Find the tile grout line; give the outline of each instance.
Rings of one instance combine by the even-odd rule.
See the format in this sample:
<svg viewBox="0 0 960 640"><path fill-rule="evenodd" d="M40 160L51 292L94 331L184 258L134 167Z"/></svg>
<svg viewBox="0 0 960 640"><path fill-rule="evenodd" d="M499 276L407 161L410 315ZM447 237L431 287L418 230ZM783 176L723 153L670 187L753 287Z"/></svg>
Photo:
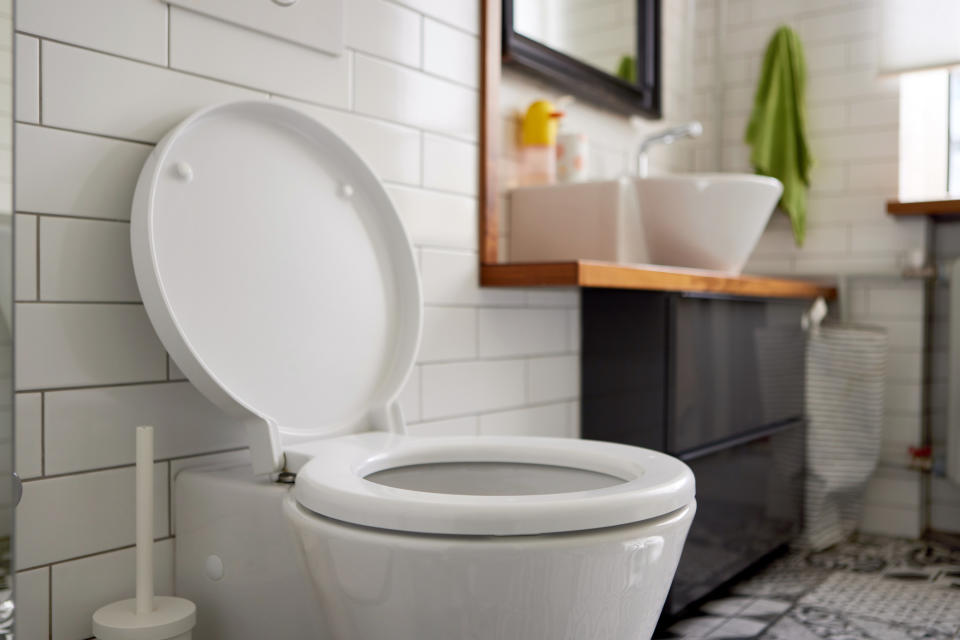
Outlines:
<svg viewBox="0 0 960 640"><path fill-rule="evenodd" d="M478 33L473 32L463 27L448 21L433 14L429 14L413 8L397 0L384 0L388 3L419 15L423 18L428 18L463 33L464 34L478 37Z"/></svg>
<svg viewBox="0 0 960 640"><path fill-rule="evenodd" d="M81 385L57 387L48 387L24 388L16 389L16 393L33 393L42 392L46 393L53 392L76 391L106 389L111 389L121 387L146 386L164 384L174 384L186 382L187 380L174 379L174 380L159 379L151 380L124 382L103 383L90 385Z"/></svg>
<svg viewBox="0 0 960 640"><path fill-rule="evenodd" d="M52 565L47 565L48 583L48 637L52 640L53 636L53 581L52 577L53 572Z"/></svg>
<svg viewBox="0 0 960 640"><path fill-rule="evenodd" d="M415 375L417 376L418 396L418 405L417 412L418 418L422 420L424 405L425 407L424 396L423 371L423 367L417 364L415 370Z"/></svg>
<svg viewBox="0 0 960 640"><path fill-rule="evenodd" d="M18 127L32 127L89 136L104 139L151 147L155 147L157 143L153 141L147 141L140 139L128 138L99 132L95 132L54 125L45 122L39 123L17 122Z"/></svg>
<svg viewBox="0 0 960 640"><path fill-rule="evenodd" d="M428 189L425 183L426 182L425 167L426 145L425 132L420 130L419 135L419 183L417 186L421 189Z"/></svg>
<svg viewBox="0 0 960 640"><path fill-rule="evenodd" d="M172 35L171 31L172 21L172 7L167 3L165 7L166 19L166 67L171 69L171 61Z"/></svg>
<svg viewBox="0 0 960 640"><path fill-rule="evenodd" d="M41 456L41 477L46 477L46 405L46 397L45 392L41 391L40 394L40 420Z"/></svg>
<svg viewBox="0 0 960 640"><path fill-rule="evenodd" d="M89 553L82 554L77 556L16 569L16 573L32 571L45 568L49 569L51 574L53 568L59 565L70 563L78 560L82 560L117 552L136 548L136 543L129 544ZM173 540L173 536L166 535L159 537L153 537L153 544Z"/></svg>
<svg viewBox="0 0 960 640"><path fill-rule="evenodd" d="M81 475L135 468L135 461L99 467L75 470L38 477L24 479L23 483L29 483L53 479L59 479ZM231 453L243 451L248 449L247 446L222 449L218 449L214 450L169 457L155 458L154 464L166 463L221 454Z"/></svg>
<svg viewBox="0 0 960 640"><path fill-rule="evenodd" d="M143 302L140 300L135 301L131 300L62 300L40 299L38 300L20 300L16 301L16 305L26 305L30 306L37 305L98 305L135 306L142 306Z"/></svg>
<svg viewBox="0 0 960 640"><path fill-rule="evenodd" d="M261 93L265 96L272 95L349 113L363 113L355 111L355 101L351 101L348 95L348 108L321 102L312 101L299 97L277 92L252 85L239 83L213 76L145 60L105 51L88 46L17 30L16 34L37 38L41 43L48 42L64 47L88 52L133 63L209 81L213 83ZM479 86L474 86L384 57L345 46L344 51L351 55L351 80L356 77L356 61L358 57L365 57L378 62L407 70L444 83L450 87L479 94ZM385 118L375 118L408 126L410 125Z"/></svg>
<svg viewBox="0 0 960 640"><path fill-rule="evenodd" d="M18 214L37 216L39 225L39 219L46 218L60 219L65 218L72 220L82 220L94 222L116 223L129 225L130 221L125 219L103 218L99 217L70 214L54 214L41 212L17 211Z"/></svg>
<svg viewBox="0 0 960 640"><path fill-rule="evenodd" d="M577 398L570 397L553 400L500 407L489 409L480 409L463 413L459 413L439 416L434 416L427 418L422 418L415 424L420 424L440 422L451 420L458 420L473 417L478 419L486 416L519 411L527 409L538 409L559 406L565 406L567 403L579 401Z"/></svg>
<svg viewBox="0 0 960 640"><path fill-rule="evenodd" d="M354 50L349 49L345 49L349 58L347 62L348 69L347 88L347 112L351 113L355 113L356 97L356 56Z"/></svg>
<svg viewBox="0 0 960 640"><path fill-rule="evenodd" d="M36 236L35 241L35 266L36 276L35 291L36 301L41 301L41 295L40 287L41 277L41 220L39 216L35 216L35 223Z"/></svg>
<svg viewBox="0 0 960 640"><path fill-rule="evenodd" d="M172 506L173 491L172 460L167 460L167 480L165 490L167 494L167 503L168 533L171 538L174 536L173 527L173 504ZM174 553L174 561L175 559L175 551Z"/></svg>
<svg viewBox="0 0 960 640"><path fill-rule="evenodd" d="M420 20L420 30L419 51L419 63L418 68L423 71L425 71L425 52L426 30L426 16L421 13Z"/></svg>
<svg viewBox="0 0 960 640"><path fill-rule="evenodd" d="M265 99L277 98L295 103L307 107L314 107L324 109L344 115L348 115L382 124L405 129L411 132L424 132L453 141L475 146L479 145L479 138L437 130L420 128L408 122L371 114L367 112L353 109L346 109L331 104L309 101L302 98L278 93L242 85L228 85L233 87L262 93ZM154 140L132 138L100 132L55 125L46 122L36 123L16 121L19 126L44 128L153 147L160 141ZM207 76L192 76L205 80L227 84ZM185 73L173 68L175 73ZM166 67L157 67L162 69Z"/></svg>
<svg viewBox="0 0 960 640"><path fill-rule="evenodd" d="M38 64L38 116L37 121L38 126L42 126L45 120L44 115L43 77L43 54L44 48L42 39L37 38ZM19 33L15 28L14 33Z"/></svg>

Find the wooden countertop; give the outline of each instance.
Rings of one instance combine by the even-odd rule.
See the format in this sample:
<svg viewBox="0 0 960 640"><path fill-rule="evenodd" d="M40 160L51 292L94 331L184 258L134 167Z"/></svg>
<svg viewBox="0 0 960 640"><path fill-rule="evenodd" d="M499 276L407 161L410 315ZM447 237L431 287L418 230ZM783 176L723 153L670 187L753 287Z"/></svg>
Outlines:
<svg viewBox="0 0 960 640"><path fill-rule="evenodd" d="M514 263L482 264L480 277L482 286L514 287L563 286L688 292L750 297L814 299L821 296L831 300L836 297L836 288L822 283L781 278L773 278L744 275L736 276L712 271L653 265L634 264L630 265L586 260L565 262L539 263Z"/></svg>
<svg viewBox="0 0 960 640"><path fill-rule="evenodd" d="M930 216L943 217L960 215L960 199L944 199L942 200L908 201L890 200L887 203L887 212L892 215L899 216Z"/></svg>

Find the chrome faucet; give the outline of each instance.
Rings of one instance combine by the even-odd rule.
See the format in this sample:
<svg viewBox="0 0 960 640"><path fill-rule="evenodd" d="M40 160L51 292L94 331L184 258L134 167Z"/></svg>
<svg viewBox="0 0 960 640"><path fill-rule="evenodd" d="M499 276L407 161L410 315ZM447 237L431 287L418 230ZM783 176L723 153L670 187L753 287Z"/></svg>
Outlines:
<svg viewBox="0 0 960 640"><path fill-rule="evenodd" d="M637 177L646 177L648 173L648 150L653 146L659 144L667 145L684 138L692 138L700 136L704 129L699 121L692 121L687 123L659 131L643 137L640 141L637 153L636 172Z"/></svg>

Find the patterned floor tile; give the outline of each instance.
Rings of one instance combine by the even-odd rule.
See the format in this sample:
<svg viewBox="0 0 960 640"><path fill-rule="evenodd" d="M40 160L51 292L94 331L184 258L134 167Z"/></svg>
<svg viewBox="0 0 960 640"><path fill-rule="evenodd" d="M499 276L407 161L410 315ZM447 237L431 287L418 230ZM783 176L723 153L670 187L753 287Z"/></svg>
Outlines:
<svg viewBox="0 0 960 640"><path fill-rule="evenodd" d="M960 633L960 592L931 583L931 575L920 581L891 578L883 574L860 574L837 572L800 600L801 604L824 608L844 613L917 627L929 626L934 622L949 633Z"/></svg>
<svg viewBox="0 0 960 640"><path fill-rule="evenodd" d="M955 636L948 633L944 633L932 628L913 627L897 624L891 624L890 622L858 617L851 617L851 621L866 632L875 640L917 640L921 639L940 640L952 640Z"/></svg>
<svg viewBox="0 0 960 640"><path fill-rule="evenodd" d="M731 616L737 615L746 607L752 604L756 599L748 597L728 597L710 601L700 607L701 611L714 615Z"/></svg>
<svg viewBox="0 0 960 640"><path fill-rule="evenodd" d="M784 616L766 630L761 640L821 640L821 638L801 622L790 616Z"/></svg>
<svg viewBox="0 0 960 640"><path fill-rule="evenodd" d="M799 622L817 636L826 640L874 640L862 629L842 614L824 609L800 606L792 610L788 615Z"/></svg>
<svg viewBox="0 0 960 640"><path fill-rule="evenodd" d="M764 618L772 616L778 616L789 610L793 603L789 601L758 598L749 604L739 612L739 616L760 617Z"/></svg>
<svg viewBox="0 0 960 640"><path fill-rule="evenodd" d="M669 627L667 631L674 637L682 637L686 638L697 637L705 637L720 625L726 622L727 618L718 616L697 616L681 620Z"/></svg>
<svg viewBox="0 0 960 640"><path fill-rule="evenodd" d="M960 544L953 546L939 542L893 539L874 536L860 536L823 552L797 550L770 563L758 573L731 586L716 599L702 604L693 616L675 623L663 637L712 640L756 639L763 640L960 640Z"/></svg>
<svg viewBox="0 0 960 640"><path fill-rule="evenodd" d="M730 638L752 638L756 637L767 628L768 622L739 617L732 618L708 634L711 639Z"/></svg>

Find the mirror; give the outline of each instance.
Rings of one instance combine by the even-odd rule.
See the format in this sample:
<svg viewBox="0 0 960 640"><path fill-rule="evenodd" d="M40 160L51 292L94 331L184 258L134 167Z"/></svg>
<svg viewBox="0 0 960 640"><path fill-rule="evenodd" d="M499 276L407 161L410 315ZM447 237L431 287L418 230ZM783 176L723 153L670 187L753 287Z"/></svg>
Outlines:
<svg viewBox="0 0 960 640"><path fill-rule="evenodd" d="M0 47L2 51L0 58L0 129L0 639L8 640L13 639L12 558L13 511L20 484L14 481L14 450L13 341L13 239L14 227L12 206L13 122L13 42L12 0L0 0Z"/></svg>
<svg viewBox="0 0 960 640"><path fill-rule="evenodd" d="M580 2L550 2L543 0L514 0L514 31L519 34L628 82L636 83L637 33L637 4L634 0L624 1L589 0Z"/></svg>
<svg viewBox="0 0 960 640"><path fill-rule="evenodd" d="M660 117L660 0L503 0L503 61L534 73L586 100L623 113Z"/></svg>

